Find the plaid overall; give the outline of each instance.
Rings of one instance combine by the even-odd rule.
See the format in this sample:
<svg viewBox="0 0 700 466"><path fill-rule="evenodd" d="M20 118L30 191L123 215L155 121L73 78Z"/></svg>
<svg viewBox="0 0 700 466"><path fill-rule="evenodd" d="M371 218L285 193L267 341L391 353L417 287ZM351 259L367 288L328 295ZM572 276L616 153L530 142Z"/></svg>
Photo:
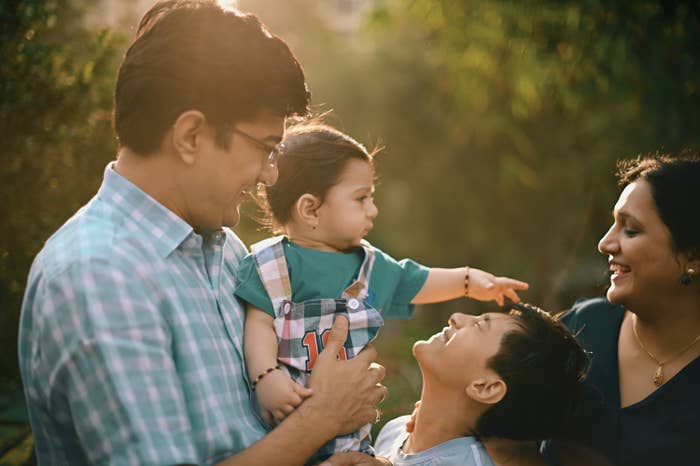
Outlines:
<svg viewBox="0 0 700 466"><path fill-rule="evenodd" d="M289 273L282 243L283 236L277 236L252 245L251 249L258 272L275 311L274 324L279 346L277 359L293 380L307 387L311 370L328 337L336 315L343 315L349 319L348 336L340 357L345 359L354 358L375 336L384 322L378 311L364 302L369 290L368 284L374 261L374 250L367 241L362 241L365 257L354 282L344 290L339 298L312 299L297 303L291 300L292 294ZM314 464L340 451L359 451L373 455L369 432L372 425L368 424L356 432L338 437L326 443L312 458L308 464Z"/></svg>

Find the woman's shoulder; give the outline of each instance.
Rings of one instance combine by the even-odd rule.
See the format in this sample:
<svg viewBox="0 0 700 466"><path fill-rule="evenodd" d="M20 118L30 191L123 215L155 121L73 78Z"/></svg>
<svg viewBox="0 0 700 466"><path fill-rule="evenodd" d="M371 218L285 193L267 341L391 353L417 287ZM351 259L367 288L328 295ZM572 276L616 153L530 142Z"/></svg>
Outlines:
<svg viewBox="0 0 700 466"><path fill-rule="evenodd" d="M610 325L619 322L623 317L625 310L623 306L612 303L605 298L599 297L597 298L583 298L576 301L570 310L566 311L560 315L559 319L572 330L575 330L583 325Z"/></svg>
<svg viewBox="0 0 700 466"><path fill-rule="evenodd" d="M563 314L559 318L588 350L601 350L601 348L608 348L616 343L619 335L620 327L624 317L625 307L609 302L606 298L596 298L592 299L579 299L570 310Z"/></svg>

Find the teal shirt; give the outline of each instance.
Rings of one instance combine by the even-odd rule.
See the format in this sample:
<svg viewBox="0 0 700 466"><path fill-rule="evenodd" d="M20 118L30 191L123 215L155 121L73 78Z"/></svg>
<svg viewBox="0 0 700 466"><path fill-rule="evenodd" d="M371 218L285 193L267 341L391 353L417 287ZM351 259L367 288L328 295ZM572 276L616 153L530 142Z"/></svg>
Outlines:
<svg viewBox="0 0 700 466"><path fill-rule="evenodd" d="M267 431L253 410L243 358L243 305L234 296L237 267L247 250L232 231L225 229L203 239L187 223L109 167L105 171L103 184L95 197L48 240L32 265L23 305L18 339L20 367L39 465L124 465L215 464L260 440Z"/></svg>
<svg viewBox="0 0 700 466"><path fill-rule="evenodd" d="M342 293L354 280L364 258L364 251L360 248L347 253L328 252L302 247L291 242L285 238L282 242L290 276L293 302L300 302L311 299L340 297ZM415 307L409 303L421 289L427 278L429 269L410 259L397 261L387 254L375 248L375 261L370 277L369 292L365 302L381 312L384 318L410 319ZM252 255L250 254L241 261L238 276L239 281L235 292L237 296L273 316L274 310L257 271Z"/></svg>

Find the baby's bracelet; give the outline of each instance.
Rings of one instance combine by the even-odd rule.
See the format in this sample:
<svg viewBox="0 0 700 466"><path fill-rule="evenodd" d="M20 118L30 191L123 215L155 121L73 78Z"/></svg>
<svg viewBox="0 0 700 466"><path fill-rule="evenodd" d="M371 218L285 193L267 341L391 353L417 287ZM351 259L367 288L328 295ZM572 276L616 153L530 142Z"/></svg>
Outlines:
<svg viewBox="0 0 700 466"><path fill-rule="evenodd" d="M465 265L464 291L464 297L469 297L469 277L470 267Z"/></svg>
<svg viewBox="0 0 700 466"><path fill-rule="evenodd" d="M280 368L280 366L276 365L265 370L254 379L251 384L251 390L255 392L257 384L265 377L265 376L271 372Z"/></svg>

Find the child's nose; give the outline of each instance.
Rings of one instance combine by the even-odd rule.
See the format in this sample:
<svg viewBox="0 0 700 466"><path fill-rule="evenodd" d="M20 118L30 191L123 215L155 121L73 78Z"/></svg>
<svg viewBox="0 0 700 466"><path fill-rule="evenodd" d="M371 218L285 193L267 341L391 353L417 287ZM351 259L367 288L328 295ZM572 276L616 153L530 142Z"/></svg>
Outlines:
<svg viewBox="0 0 700 466"><path fill-rule="evenodd" d="M461 328L465 326L469 319L473 317L463 313L453 313L448 320L448 324L456 328Z"/></svg>
<svg viewBox="0 0 700 466"><path fill-rule="evenodd" d="M373 219L377 217L378 213L378 209L374 201L372 201L368 211L368 216Z"/></svg>

